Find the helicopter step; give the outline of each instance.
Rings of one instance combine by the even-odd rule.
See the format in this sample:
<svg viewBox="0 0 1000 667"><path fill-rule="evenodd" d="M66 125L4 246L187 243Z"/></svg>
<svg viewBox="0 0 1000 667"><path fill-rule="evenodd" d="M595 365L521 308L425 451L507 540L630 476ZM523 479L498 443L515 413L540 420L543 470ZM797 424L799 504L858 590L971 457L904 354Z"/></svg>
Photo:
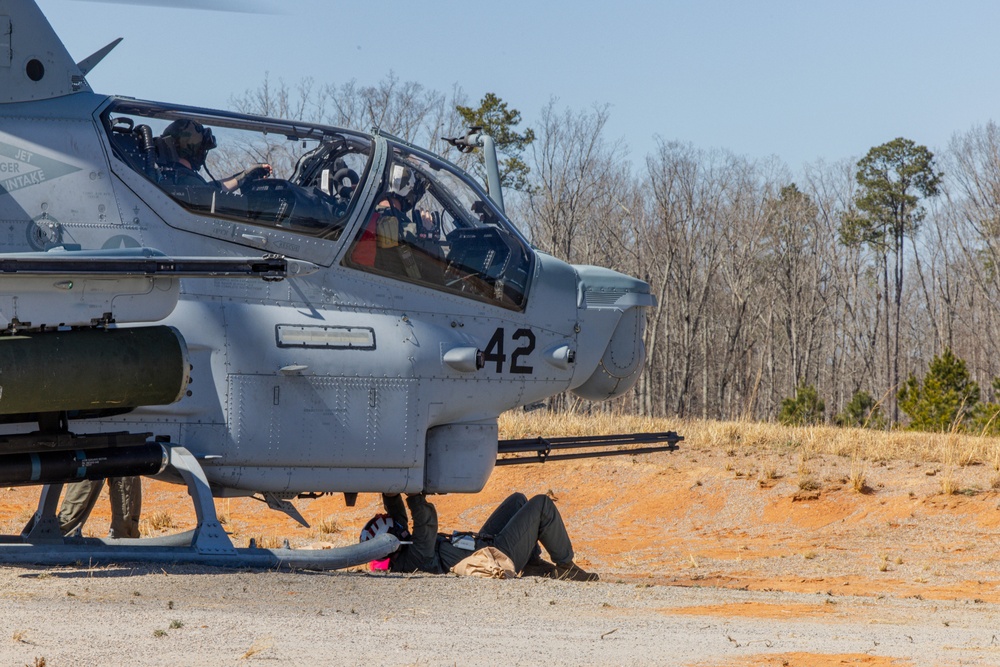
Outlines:
<svg viewBox="0 0 1000 667"><path fill-rule="evenodd" d="M332 570L345 568L384 558L399 548L399 541L389 533L359 544L332 549L317 550L256 548L235 548L218 520L209 484L197 459L183 446L163 444L168 466L180 474L194 503L197 523L193 530L168 536L131 539L64 537L60 531L57 512L62 482L48 484L43 488L35 514L19 536L0 536L0 564L70 565L78 563L109 564L125 562L198 564L206 566Z"/></svg>

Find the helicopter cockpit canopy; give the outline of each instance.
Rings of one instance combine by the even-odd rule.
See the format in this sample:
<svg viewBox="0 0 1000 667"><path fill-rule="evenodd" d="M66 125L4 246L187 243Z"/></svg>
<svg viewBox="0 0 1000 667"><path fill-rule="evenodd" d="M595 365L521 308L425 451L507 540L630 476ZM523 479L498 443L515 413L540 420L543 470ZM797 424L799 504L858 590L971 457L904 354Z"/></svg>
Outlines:
<svg viewBox="0 0 1000 667"><path fill-rule="evenodd" d="M148 102L117 100L104 112L103 118L115 156L152 181L180 205L197 214L225 218L256 225L279 228L331 240L337 240L351 216L373 155L373 139L362 134L311 125L245 118L231 114L206 115ZM267 163L272 169L270 174L254 167ZM201 166L211 178L203 177Z"/></svg>
<svg viewBox="0 0 1000 667"><path fill-rule="evenodd" d="M375 199L375 206L358 232L344 260L345 265L460 294L514 310L521 310L525 307L528 278L531 274L533 253L527 243L505 219L488 196L465 175L448 163L426 154L420 154L389 140L390 153L380 192Z"/></svg>
<svg viewBox="0 0 1000 667"><path fill-rule="evenodd" d="M384 139L388 152L381 172L374 167L378 144L374 136L329 127L172 106L151 102L121 99L113 101L101 116L115 157L144 177L182 207L195 214L305 235L340 245L343 232L353 219L357 228L342 261L343 266L486 302L509 310L524 310L535 253L478 184L451 163L391 138ZM365 210L358 210L369 178L377 185L375 196Z"/></svg>

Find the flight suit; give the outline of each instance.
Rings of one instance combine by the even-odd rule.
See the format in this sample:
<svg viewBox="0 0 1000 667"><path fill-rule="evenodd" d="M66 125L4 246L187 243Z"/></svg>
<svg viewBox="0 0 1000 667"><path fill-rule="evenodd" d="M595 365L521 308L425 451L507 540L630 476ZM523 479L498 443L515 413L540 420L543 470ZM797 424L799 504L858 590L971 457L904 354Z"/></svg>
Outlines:
<svg viewBox="0 0 1000 667"><path fill-rule="evenodd" d="M417 280L421 278L420 270L413 256L413 251L408 243L400 237L402 227L410 221L402 210L392 201L396 198L387 198L386 202L376 207L350 252L350 261L361 266L372 267L380 271Z"/></svg>
<svg viewBox="0 0 1000 667"><path fill-rule="evenodd" d="M209 182L198 172L180 163L172 163L168 165L162 165L159 184L168 194L193 208L206 211L227 208L216 202L217 197L221 200L222 190L216 182Z"/></svg>
<svg viewBox="0 0 1000 667"><path fill-rule="evenodd" d="M570 563L573 559L573 550L563 520L551 498L539 494L528 500L522 493L514 493L502 502L486 521L475 538L475 549L492 545L511 558L518 572L522 571L529 561L540 556L538 542L542 544L556 563ZM452 544L449 536L438 534L438 520L436 510L423 494L408 495L406 500L413 522L411 529L412 544L403 546L390 559L390 569L394 571L443 573L471 554L471 550L460 548ZM383 496L383 503L386 511L398 525L410 526L401 496Z"/></svg>

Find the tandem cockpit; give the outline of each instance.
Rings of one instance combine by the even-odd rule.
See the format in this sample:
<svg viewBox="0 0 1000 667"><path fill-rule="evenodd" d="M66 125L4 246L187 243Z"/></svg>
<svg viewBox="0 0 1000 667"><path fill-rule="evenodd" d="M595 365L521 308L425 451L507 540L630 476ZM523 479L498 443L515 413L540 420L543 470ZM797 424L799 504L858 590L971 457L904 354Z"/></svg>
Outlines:
<svg viewBox="0 0 1000 667"><path fill-rule="evenodd" d="M524 310L535 253L480 186L451 164L394 138L306 124L121 99L113 101L101 116L114 156L126 167L156 185L166 197L194 216L183 228L197 232L201 223L208 234L213 221L227 221L310 238L307 247L333 243L342 266L462 295L515 311Z"/></svg>

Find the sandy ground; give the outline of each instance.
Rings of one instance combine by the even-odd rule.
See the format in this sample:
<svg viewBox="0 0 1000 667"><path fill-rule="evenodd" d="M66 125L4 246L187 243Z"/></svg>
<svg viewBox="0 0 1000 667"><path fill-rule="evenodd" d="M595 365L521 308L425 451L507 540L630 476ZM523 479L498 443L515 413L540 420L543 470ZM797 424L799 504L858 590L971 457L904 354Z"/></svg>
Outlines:
<svg viewBox="0 0 1000 667"><path fill-rule="evenodd" d="M300 664L453 665L479 664L751 666L911 665L1000 665L1000 549L994 537L1000 524L1000 495L991 489L996 472L990 465L955 468L898 461L859 467L848 458L711 451L684 443L678 453L498 468L482 494L437 497L443 528L475 528L510 490L552 494L566 519L582 566L601 572L602 582L584 584L529 577L508 581L341 572L332 573L245 571L179 566L127 566L51 568L0 567L0 665L188 665ZM340 496L295 501L312 526L308 529L250 499L216 501L237 546L249 540L302 547L349 543L376 508L375 496L364 496L350 509ZM144 517L169 532L189 527L194 517L183 489L146 481ZM15 532L33 510L37 489L0 489L0 527ZM107 501L102 499L87 531L98 536L107 531ZM864 475L863 492L854 491L851 475Z"/></svg>

